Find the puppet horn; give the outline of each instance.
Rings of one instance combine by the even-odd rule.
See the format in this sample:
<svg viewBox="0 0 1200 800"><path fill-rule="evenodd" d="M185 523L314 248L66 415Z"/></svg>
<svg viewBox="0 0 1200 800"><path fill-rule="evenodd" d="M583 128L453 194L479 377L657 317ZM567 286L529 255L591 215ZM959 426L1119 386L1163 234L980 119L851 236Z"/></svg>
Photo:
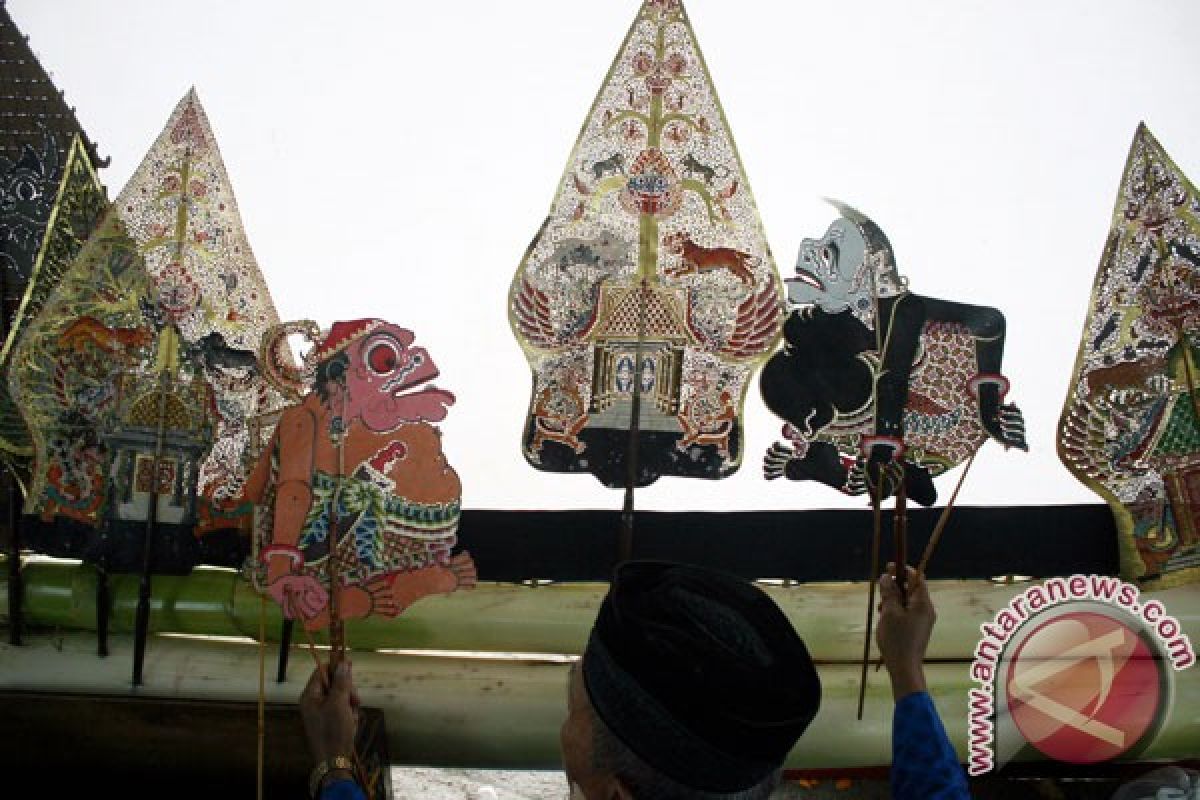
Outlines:
<svg viewBox="0 0 1200 800"><path fill-rule="evenodd" d="M282 323L271 327L264 332L260 347L260 361L264 378L278 391L287 398L294 401L300 399L306 387L306 371L295 366L293 357L285 347L287 337L294 334L302 334L310 342L315 344L320 336L320 328L312 319Z"/></svg>

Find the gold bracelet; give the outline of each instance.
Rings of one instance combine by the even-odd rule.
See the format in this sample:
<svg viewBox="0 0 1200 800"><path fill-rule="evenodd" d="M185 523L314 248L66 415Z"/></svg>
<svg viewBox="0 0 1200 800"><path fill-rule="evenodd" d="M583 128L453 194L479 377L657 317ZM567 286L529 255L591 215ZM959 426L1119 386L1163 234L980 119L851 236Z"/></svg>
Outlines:
<svg viewBox="0 0 1200 800"><path fill-rule="evenodd" d="M352 759L343 755L336 755L317 764L310 774L309 783L310 795L314 800L318 797L322 780L333 770L344 770L353 773L354 767Z"/></svg>

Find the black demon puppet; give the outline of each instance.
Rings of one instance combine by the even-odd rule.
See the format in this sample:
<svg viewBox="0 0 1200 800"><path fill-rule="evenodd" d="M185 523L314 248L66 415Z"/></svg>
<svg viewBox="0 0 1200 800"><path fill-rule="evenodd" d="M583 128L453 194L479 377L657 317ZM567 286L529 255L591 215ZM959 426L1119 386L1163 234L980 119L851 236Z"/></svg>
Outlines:
<svg viewBox="0 0 1200 800"><path fill-rule="evenodd" d="M862 494L879 484L878 498L897 491L900 470L883 468L892 464L902 466L907 495L925 506L937 500L933 479L970 457L989 436L1005 446L1026 450L1023 415L1015 405L1003 402L1010 383L1001 373L1005 328L1004 316L994 308L945 301L911 293L897 270L892 248L881 229L861 212L834 202L840 214L822 238L802 241L795 275L787 279L790 312L784 326L784 343L763 368L760 387L767 406L786 421L782 432L789 442L772 444L764 458L765 477L819 481L849 494Z"/></svg>

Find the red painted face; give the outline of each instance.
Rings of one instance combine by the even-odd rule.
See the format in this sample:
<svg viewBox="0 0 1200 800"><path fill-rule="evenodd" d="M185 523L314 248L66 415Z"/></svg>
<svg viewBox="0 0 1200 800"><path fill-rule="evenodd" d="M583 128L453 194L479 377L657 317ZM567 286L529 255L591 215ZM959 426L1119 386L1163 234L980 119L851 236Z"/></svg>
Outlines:
<svg viewBox="0 0 1200 800"><path fill-rule="evenodd" d="M347 415L351 417L360 416L370 429L378 431L391 431L403 423L423 420L439 421L446 416L446 407L455 402L452 394L431 386L415 391L415 387L425 384L439 376L439 370L424 347L413 346L414 333L394 324L385 324L349 348L351 362L347 377L348 404Z"/></svg>

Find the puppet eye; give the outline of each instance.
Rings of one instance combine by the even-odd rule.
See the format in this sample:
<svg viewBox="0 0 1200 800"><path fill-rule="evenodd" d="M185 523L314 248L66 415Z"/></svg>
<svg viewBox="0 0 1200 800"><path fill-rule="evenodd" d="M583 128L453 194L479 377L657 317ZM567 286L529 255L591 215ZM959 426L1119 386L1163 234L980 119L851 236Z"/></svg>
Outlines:
<svg viewBox="0 0 1200 800"><path fill-rule="evenodd" d="M398 355L395 349L390 343L381 342L371 346L366 359L368 367L377 374L382 375L390 373L395 369L398 359Z"/></svg>

